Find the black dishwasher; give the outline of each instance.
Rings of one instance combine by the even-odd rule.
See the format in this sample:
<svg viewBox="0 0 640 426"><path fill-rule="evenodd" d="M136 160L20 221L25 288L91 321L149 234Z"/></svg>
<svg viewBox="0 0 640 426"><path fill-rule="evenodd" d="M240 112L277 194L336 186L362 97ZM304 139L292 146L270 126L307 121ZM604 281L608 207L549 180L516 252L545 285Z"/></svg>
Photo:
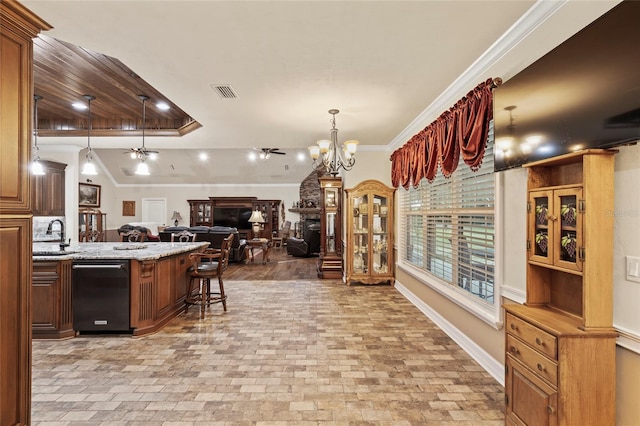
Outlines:
<svg viewBox="0 0 640 426"><path fill-rule="evenodd" d="M74 330L82 332L113 331L129 332L129 260L76 260L73 264L73 293L72 298L73 326Z"/></svg>

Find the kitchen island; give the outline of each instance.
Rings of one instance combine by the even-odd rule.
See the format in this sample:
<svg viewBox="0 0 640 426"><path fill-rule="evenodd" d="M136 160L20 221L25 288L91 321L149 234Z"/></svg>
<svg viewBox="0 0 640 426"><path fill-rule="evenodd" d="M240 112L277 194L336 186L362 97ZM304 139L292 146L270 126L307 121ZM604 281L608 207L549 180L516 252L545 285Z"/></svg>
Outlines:
<svg viewBox="0 0 640 426"><path fill-rule="evenodd" d="M155 332L184 310L188 278L186 272L190 265L189 254L204 250L209 242L175 243L152 242L148 243L115 243L78 243L66 248L62 253L56 243L33 243L32 326L33 338L57 339L74 337L78 332L73 323L73 264L88 260L101 261L116 260L122 263L128 262L129 280L128 309L129 332L137 336Z"/></svg>

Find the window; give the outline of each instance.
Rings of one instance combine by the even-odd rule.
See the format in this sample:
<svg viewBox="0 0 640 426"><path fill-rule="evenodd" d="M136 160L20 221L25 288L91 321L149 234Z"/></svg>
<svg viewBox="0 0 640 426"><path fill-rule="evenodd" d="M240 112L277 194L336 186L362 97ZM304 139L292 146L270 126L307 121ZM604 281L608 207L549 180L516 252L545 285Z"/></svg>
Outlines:
<svg viewBox="0 0 640 426"><path fill-rule="evenodd" d="M417 188L399 189L400 238L399 243L400 263L409 264L425 273L428 279L456 289L479 303L494 305L494 209L495 187L492 134L489 141L482 166L476 173L462 162L450 178L444 178L440 172L431 184L423 179Z"/></svg>

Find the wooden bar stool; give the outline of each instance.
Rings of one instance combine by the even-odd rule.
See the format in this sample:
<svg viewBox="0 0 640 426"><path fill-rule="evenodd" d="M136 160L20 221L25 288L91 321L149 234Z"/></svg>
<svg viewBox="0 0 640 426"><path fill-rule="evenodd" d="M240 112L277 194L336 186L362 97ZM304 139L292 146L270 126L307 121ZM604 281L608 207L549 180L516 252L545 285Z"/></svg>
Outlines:
<svg viewBox="0 0 640 426"><path fill-rule="evenodd" d="M208 249L203 252L190 254L192 265L187 272L190 278L185 301L185 312L187 312L190 305L200 305L201 309L201 313L200 317L204 319L205 306L210 306L211 303L222 303L224 312L227 311L226 301L227 297L224 291L223 278L223 274L228 266L229 256L231 245L234 235L231 234L224 239L220 249ZM211 279L217 277L219 285L219 291L212 292L210 283Z"/></svg>

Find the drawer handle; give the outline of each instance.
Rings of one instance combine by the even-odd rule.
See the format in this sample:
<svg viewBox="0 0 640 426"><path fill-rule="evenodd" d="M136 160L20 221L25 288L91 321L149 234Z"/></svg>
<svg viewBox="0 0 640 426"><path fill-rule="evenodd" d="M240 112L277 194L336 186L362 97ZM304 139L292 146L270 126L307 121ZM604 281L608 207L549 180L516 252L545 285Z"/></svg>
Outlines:
<svg viewBox="0 0 640 426"><path fill-rule="evenodd" d="M547 410L548 414L554 414L555 412L555 411L554 407L553 407L549 405L548 407L547 405Z"/></svg>
<svg viewBox="0 0 640 426"><path fill-rule="evenodd" d="M513 323L512 324L511 322L510 327L512 330L517 330L517 326Z"/></svg>
<svg viewBox="0 0 640 426"><path fill-rule="evenodd" d="M538 370L542 372L543 371L545 371L545 367L542 364L538 363L537 366Z"/></svg>
<svg viewBox="0 0 640 426"><path fill-rule="evenodd" d="M517 355L519 352L517 348L513 346L510 347L510 352Z"/></svg>
<svg viewBox="0 0 640 426"><path fill-rule="evenodd" d="M540 338L536 338L535 340L536 344L540 345L541 346L545 345L544 344L544 343Z"/></svg>

